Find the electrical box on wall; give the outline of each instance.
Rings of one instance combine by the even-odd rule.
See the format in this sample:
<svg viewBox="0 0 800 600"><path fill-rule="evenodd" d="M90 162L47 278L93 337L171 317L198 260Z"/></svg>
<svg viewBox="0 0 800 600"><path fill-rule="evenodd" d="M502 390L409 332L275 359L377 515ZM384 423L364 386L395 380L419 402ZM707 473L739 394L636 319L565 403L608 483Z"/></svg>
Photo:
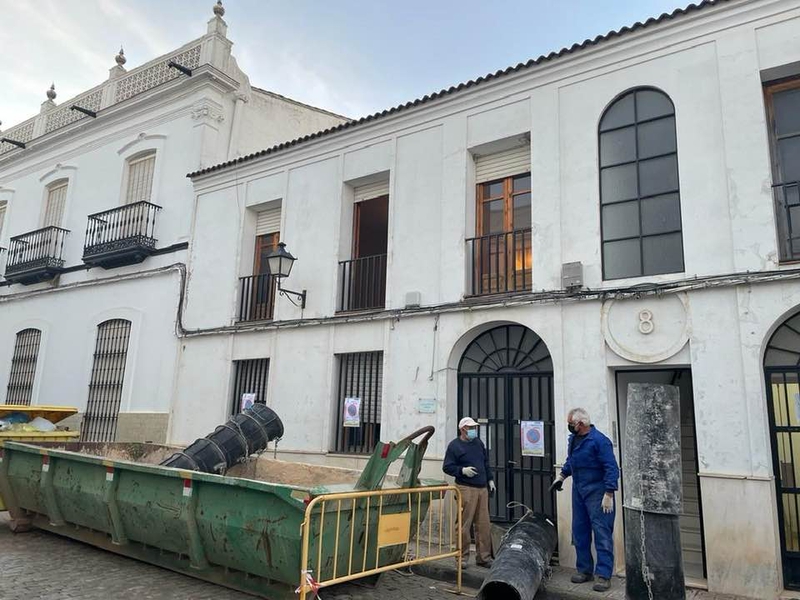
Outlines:
<svg viewBox="0 0 800 600"><path fill-rule="evenodd" d="M572 291L583 288L583 266L581 261L562 264L562 286L565 290Z"/></svg>
<svg viewBox="0 0 800 600"><path fill-rule="evenodd" d="M417 291L407 292L405 296L405 308L418 308L421 304L421 293Z"/></svg>

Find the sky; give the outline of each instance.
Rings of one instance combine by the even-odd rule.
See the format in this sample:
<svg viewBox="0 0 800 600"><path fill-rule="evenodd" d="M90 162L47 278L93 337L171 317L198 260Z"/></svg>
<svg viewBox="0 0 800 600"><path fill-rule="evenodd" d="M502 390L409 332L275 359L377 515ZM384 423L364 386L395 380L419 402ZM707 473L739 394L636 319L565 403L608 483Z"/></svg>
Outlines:
<svg viewBox="0 0 800 600"><path fill-rule="evenodd" d="M233 54L253 85L350 117L364 116L608 32L686 5L687 0L338 0L224 0L229 37L234 43ZM0 0L0 129L6 129L37 114L51 83L55 84L58 103L105 81L120 46L124 46L129 70L204 34L214 0Z"/></svg>

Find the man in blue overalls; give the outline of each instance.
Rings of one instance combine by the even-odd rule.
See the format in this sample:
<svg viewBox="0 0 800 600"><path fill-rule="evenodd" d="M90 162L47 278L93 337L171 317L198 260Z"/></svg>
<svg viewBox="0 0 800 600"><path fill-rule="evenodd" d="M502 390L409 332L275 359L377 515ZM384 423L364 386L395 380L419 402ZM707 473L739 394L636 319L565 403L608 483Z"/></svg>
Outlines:
<svg viewBox="0 0 800 600"><path fill-rule="evenodd" d="M619 469L614 455L611 441L592 425L588 413L580 408L574 408L568 414L568 428L571 434L568 443L568 455L559 475L550 487L550 491L554 490L561 491L566 477L573 476L572 497L572 537L577 556L577 573L572 578L572 583L584 583L593 580L595 572L598 579L592 589L600 592L609 590L614 561L613 554L613 530L615 514L615 504L614 497L619 476ZM591 551L592 533L597 556L597 564L595 568Z"/></svg>

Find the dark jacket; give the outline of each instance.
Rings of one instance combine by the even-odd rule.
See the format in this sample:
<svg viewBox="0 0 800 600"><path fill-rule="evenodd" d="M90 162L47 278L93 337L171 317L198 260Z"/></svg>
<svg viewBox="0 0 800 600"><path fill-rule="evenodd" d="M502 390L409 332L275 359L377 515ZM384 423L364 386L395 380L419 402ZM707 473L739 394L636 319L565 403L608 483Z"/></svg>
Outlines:
<svg viewBox="0 0 800 600"><path fill-rule="evenodd" d="M485 487L493 478L489 464L488 453L482 441L476 438L470 441L462 441L460 437L451 441L447 449L443 463L443 472L454 477L457 484L473 487ZM462 468L473 466L479 473L470 479L462 474Z"/></svg>
<svg viewBox="0 0 800 600"><path fill-rule="evenodd" d="M605 492L616 491L619 477L619 469L614 455L611 441L592 425L589 433L582 437L573 434L569 437L567 458L561 470L561 474L565 477L573 476L573 488L582 494L602 488Z"/></svg>

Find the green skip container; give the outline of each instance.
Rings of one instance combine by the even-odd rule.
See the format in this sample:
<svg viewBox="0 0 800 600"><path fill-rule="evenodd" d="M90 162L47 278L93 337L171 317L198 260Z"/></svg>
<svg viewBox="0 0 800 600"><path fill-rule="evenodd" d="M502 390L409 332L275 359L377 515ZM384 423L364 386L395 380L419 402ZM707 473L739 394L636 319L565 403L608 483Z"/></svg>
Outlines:
<svg viewBox="0 0 800 600"><path fill-rule="evenodd" d="M442 482L419 482L418 474L432 428L425 428L397 443L379 443L362 472L273 460L263 456L238 465L222 476L157 466L176 449L149 444L59 443L35 443L0 442L0 491L11 514L11 529L21 533L32 526L87 543L97 547L224 586L275 600L296 598L295 591L304 576L301 565L303 524L308 503L316 497L344 492L400 488L425 488ZM323 509L312 513L308 554L328 577L348 575L343 569L370 565L365 569L402 562L407 546L401 545L378 548L376 535L363 535L370 527L375 532L380 514L410 513L410 537L428 513L429 497L409 511L409 495L382 495L380 507L356 499L318 503ZM389 465L405 453L399 477L386 477ZM412 441L422 433L421 443Z"/></svg>

